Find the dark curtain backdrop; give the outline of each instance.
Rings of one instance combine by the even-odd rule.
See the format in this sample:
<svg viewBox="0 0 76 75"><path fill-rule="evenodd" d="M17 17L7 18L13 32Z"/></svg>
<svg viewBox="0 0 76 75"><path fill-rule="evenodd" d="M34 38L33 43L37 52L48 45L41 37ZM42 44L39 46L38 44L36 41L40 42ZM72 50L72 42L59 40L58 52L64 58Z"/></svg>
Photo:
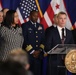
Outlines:
<svg viewBox="0 0 76 75"><path fill-rule="evenodd" d="M7 8L11 9L16 10L16 9L18 6L21 0L1 0L2 2L2 6L3 8Z"/></svg>

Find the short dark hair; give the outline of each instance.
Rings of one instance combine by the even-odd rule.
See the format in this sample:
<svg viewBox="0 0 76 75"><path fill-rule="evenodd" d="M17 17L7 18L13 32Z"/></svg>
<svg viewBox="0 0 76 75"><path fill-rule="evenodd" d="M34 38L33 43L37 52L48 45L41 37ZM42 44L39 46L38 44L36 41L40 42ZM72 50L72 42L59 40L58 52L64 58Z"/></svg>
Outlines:
<svg viewBox="0 0 76 75"><path fill-rule="evenodd" d="M14 10L9 10L9 12L8 10L4 19L4 23L3 24L8 27L10 28L12 23L14 23L14 15L16 11Z"/></svg>
<svg viewBox="0 0 76 75"><path fill-rule="evenodd" d="M30 16L31 15L36 12L37 13L39 12L37 10L33 10L30 12Z"/></svg>
<svg viewBox="0 0 76 75"><path fill-rule="evenodd" d="M57 16L58 18L60 14L63 14L67 16L68 15L64 12L62 11L58 13Z"/></svg>

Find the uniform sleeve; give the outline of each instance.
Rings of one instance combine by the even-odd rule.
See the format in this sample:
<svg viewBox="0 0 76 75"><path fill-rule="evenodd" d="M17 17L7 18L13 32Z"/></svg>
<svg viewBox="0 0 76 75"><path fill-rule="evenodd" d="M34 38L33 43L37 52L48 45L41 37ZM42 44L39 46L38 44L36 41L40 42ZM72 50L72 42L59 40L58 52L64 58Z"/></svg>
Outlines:
<svg viewBox="0 0 76 75"><path fill-rule="evenodd" d="M45 32L43 26L42 27L42 37L40 45L40 50L43 51L44 51L44 46L45 48L44 44L45 46Z"/></svg>
<svg viewBox="0 0 76 75"><path fill-rule="evenodd" d="M28 27L26 23L22 24L22 31L24 39L23 45L23 49L30 53L31 52L34 50L32 46L29 41L28 36Z"/></svg>

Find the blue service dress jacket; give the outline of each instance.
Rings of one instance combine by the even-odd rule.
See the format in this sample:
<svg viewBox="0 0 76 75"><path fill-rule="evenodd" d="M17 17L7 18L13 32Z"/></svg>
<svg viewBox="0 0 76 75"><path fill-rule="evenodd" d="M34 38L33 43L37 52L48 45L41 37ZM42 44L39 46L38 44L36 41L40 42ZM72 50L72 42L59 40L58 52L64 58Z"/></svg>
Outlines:
<svg viewBox="0 0 76 75"><path fill-rule="evenodd" d="M44 33L44 29L42 25L38 23L36 23L36 28L35 25L32 24L31 21L29 21L27 22L23 24L22 23L22 28L23 32L24 40L23 48L29 53L30 53L34 50L44 50L44 35L45 37Z"/></svg>

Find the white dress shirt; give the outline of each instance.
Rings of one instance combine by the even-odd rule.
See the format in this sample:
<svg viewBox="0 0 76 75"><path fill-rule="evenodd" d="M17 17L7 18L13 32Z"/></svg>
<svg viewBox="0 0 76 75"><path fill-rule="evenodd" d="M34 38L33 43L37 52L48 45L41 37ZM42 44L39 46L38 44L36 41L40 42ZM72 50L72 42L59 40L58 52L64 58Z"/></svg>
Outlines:
<svg viewBox="0 0 76 75"><path fill-rule="evenodd" d="M62 38L62 28L59 26L57 26L59 33L61 40ZM66 36L66 32L65 27L63 27L64 29L64 36Z"/></svg>

